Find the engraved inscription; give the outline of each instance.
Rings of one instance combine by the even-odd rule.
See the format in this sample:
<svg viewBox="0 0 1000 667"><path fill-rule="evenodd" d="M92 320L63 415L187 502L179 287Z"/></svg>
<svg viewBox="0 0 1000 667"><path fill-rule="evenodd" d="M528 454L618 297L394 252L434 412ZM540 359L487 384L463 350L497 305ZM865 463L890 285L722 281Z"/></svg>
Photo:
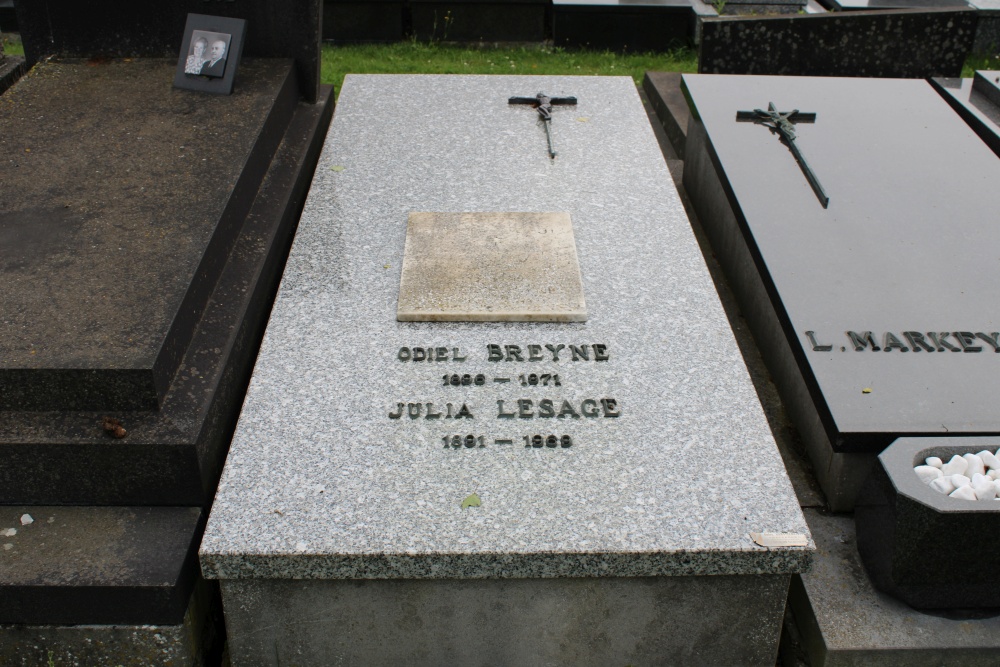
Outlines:
<svg viewBox="0 0 1000 667"><path fill-rule="evenodd" d="M870 330L848 330L843 332L847 339L847 345L839 347L841 352L849 351L897 352L953 352L976 353L991 349L994 353L1000 353L1000 332L944 331L903 331L899 332L885 331L879 335ZM833 350L834 345L826 342L813 330L803 331L809 347L813 352L828 352Z"/></svg>
<svg viewBox="0 0 1000 667"><path fill-rule="evenodd" d="M623 414L617 398L605 396L571 400L558 396L534 397L496 399L498 425L517 424L522 420L545 419L579 420L581 424L590 419L615 419ZM516 344L496 343L485 345L484 356L475 361L496 362L545 362L566 365L583 362L597 363L610 361L611 354L606 344L581 342L560 344ZM565 378L560 373L513 372L509 374L465 373L442 373L440 387L447 387L450 391L516 383L526 389L539 388L550 391L564 388ZM388 411L388 418L404 423L412 421L447 423L443 420L476 419L476 414L483 411L471 401L439 402L426 400L397 400ZM394 351L401 363L442 362L467 362L470 357L458 345L402 346ZM484 449L491 438L495 446L513 446L515 439L474 433L464 434L440 434L443 449L460 451ZM526 449L567 449L575 444L570 434L539 434L521 435ZM819 346L814 332L808 332L811 342Z"/></svg>

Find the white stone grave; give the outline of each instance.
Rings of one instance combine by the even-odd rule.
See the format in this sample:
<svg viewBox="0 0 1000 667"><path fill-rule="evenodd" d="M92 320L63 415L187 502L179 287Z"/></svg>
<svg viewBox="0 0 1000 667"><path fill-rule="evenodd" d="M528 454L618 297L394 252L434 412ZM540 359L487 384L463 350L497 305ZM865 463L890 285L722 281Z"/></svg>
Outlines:
<svg viewBox="0 0 1000 667"><path fill-rule="evenodd" d="M631 78L587 77L348 75L287 265L202 545L202 572L221 581L234 664L670 664L773 664L790 575L808 568L813 546L758 399ZM476 213L505 215L567 213L582 287L583 321L398 322L408 220L412 213ZM551 128L559 156L551 160L537 113L526 105L508 105L508 97L540 92L578 98L576 106L555 106ZM546 256L527 253L522 260L544 275ZM467 245L442 238L460 264Z"/></svg>

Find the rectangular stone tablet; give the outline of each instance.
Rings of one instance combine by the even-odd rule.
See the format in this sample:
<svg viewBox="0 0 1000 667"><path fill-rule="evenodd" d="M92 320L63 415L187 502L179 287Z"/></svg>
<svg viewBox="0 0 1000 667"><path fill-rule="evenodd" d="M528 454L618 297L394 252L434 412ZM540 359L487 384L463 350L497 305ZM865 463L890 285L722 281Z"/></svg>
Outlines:
<svg viewBox="0 0 1000 667"><path fill-rule="evenodd" d="M407 228L397 311L397 321L519 321L574 322L586 321L587 317L571 219L568 212L525 213L521 212L474 212L462 213L410 212Z"/></svg>

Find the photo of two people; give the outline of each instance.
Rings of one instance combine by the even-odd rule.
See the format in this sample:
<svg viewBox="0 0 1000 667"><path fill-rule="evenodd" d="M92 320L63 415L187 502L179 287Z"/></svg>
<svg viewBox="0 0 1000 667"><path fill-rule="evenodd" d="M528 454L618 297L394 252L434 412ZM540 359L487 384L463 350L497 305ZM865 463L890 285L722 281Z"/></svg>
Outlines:
<svg viewBox="0 0 1000 667"><path fill-rule="evenodd" d="M193 30L191 36L191 46L185 63L184 74L192 76L203 76L215 78L224 77L227 56L231 39L231 34L211 32L200 30Z"/></svg>

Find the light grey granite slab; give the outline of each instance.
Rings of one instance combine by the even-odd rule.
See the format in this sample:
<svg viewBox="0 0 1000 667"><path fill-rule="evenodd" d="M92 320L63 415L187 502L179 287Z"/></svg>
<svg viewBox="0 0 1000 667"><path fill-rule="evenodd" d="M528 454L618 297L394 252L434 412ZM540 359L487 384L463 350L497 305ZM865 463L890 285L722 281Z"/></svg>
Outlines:
<svg viewBox="0 0 1000 667"><path fill-rule="evenodd" d="M813 546L767 549L753 544L749 532L809 533L736 344L631 78L599 77L348 75L305 207L201 547L202 571L212 578L451 578L764 574L803 571L808 565ZM396 322L396 305L408 215L414 211L567 211L571 214L588 313L586 323L476 323ZM544 131L533 109L508 105L508 96L540 92L578 96L578 106L554 108L552 129L561 151L554 161L547 156ZM480 505L461 508L474 493Z"/></svg>

